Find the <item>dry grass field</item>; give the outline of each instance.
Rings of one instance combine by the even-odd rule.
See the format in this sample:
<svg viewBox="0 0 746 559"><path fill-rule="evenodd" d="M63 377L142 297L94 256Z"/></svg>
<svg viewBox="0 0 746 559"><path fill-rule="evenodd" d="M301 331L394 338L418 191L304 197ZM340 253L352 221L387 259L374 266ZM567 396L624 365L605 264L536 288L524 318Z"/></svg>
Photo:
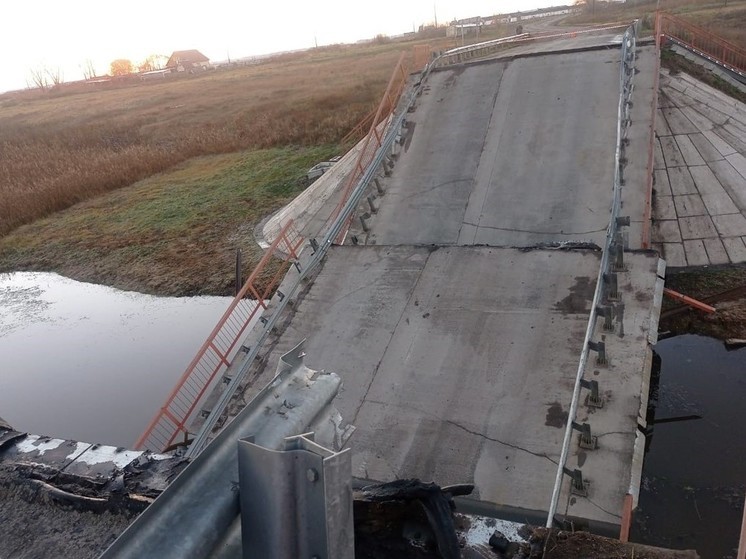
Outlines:
<svg viewBox="0 0 746 559"><path fill-rule="evenodd" d="M383 90L400 51L391 47L371 48L361 54L342 47L325 49L253 66L209 72L199 76L78 93L79 87L70 92L25 92L0 96L0 236L19 226L102 193L126 186L196 156L292 145L311 146L337 142L373 107Z"/></svg>
<svg viewBox="0 0 746 559"><path fill-rule="evenodd" d="M229 294L233 288L233 261L236 248L243 248L245 273L251 270L262 254L252 238L253 225L301 191L306 169L342 150L339 141L379 102L396 62L403 51L411 57L414 43L380 42L376 44L336 46L279 56L253 65L217 69L203 74L156 81L115 84L71 84L56 91L24 91L0 95L0 272L19 270L51 270L79 279L160 294Z"/></svg>

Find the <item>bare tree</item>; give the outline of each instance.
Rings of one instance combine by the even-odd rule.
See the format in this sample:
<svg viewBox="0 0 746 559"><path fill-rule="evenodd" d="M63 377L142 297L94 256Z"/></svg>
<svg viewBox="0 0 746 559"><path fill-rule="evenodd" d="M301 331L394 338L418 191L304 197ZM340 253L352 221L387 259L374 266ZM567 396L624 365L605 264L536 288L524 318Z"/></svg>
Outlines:
<svg viewBox="0 0 746 559"><path fill-rule="evenodd" d="M83 75L86 80L89 80L97 76L95 68L92 59L86 59L82 66Z"/></svg>
<svg viewBox="0 0 746 559"><path fill-rule="evenodd" d="M57 68L46 68L45 70L46 74L51 82L52 86L58 86L64 83L64 75L60 68L56 67Z"/></svg>
<svg viewBox="0 0 746 559"><path fill-rule="evenodd" d="M44 66L39 66L34 68L30 69L29 74L30 84L29 82L29 87L34 87L42 90L42 91L46 90L49 86L49 81L48 76L46 70Z"/></svg>

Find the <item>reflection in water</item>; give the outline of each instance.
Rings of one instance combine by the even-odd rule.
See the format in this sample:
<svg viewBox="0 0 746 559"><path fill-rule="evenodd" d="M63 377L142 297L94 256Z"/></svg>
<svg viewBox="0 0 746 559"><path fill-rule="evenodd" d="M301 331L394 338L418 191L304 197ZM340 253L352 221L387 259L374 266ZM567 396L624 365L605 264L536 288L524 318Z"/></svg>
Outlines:
<svg viewBox="0 0 746 559"><path fill-rule="evenodd" d="M699 419L655 424L649 450L645 457L639 507L635 514L633 541L675 548L695 548L703 559L718 559L735 554L739 536L746 478L746 440L741 429L746 422L746 349L727 351L722 343L715 339L685 334L659 342L655 349L661 358L660 382L657 393L656 420L690 416Z"/></svg>
<svg viewBox="0 0 746 559"><path fill-rule="evenodd" d="M228 297L164 298L117 290L103 286L80 283L55 274L37 273L0 274L0 416L19 430L65 438L129 447L144 429L230 302Z"/></svg>

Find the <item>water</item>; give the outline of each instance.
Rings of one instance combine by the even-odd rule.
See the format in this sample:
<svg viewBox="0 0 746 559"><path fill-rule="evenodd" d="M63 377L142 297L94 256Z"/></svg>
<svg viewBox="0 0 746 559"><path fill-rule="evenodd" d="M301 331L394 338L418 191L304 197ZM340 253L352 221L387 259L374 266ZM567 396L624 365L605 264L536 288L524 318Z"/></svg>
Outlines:
<svg viewBox="0 0 746 559"><path fill-rule="evenodd" d="M130 447L147 425L231 301L229 297L162 298L73 281L55 274L37 273L0 274L0 416L18 430L88 442Z"/></svg>
<svg viewBox="0 0 746 559"><path fill-rule="evenodd" d="M642 488L632 536L633 541L674 548L696 549L703 559L717 559L736 556L746 485L746 438L742 429L746 421L746 349L727 351L721 341L696 335L683 335L659 342L655 349L661 359L660 382L657 393L656 419L695 415L703 419L656 424L644 464Z"/></svg>

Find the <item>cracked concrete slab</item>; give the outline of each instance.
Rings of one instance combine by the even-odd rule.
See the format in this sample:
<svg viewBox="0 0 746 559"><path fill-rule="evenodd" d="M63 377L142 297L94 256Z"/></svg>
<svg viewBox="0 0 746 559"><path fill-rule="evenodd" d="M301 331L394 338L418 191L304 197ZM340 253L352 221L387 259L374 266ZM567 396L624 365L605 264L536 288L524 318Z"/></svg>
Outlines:
<svg viewBox="0 0 746 559"><path fill-rule="evenodd" d="M351 441L354 475L376 481L415 476L442 484L474 482L479 500L539 511L547 509L569 405L598 269L598 251L519 250L481 247L335 246L305 297L295 307L295 314L272 352L277 356L304 337L310 366L336 371L345 384L334 404L357 429ZM620 288L625 294L625 337L606 332L612 364L589 373L611 396L606 407L592 414L581 407L581 418L594 424L598 433L625 432L630 436L605 436L603 445L584 461L584 472L595 482L591 499L610 514L579 498L570 514L615 524L628 486L641 389L641 376L651 316L650 300L656 279L657 257L650 253L627 255L630 271L620 274ZM577 465L579 450L574 444L570 463Z"/></svg>
<svg viewBox="0 0 746 559"><path fill-rule="evenodd" d="M656 195L663 196L672 196L672 193L669 180L667 171L663 168L664 169L660 169L654 170L654 188L656 192Z"/></svg>
<svg viewBox="0 0 746 559"><path fill-rule="evenodd" d="M681 235L683 240L692 239L714 238L718 236L718 232L715 228L711 218L708 216L695 216L691 217L683 217L678 220L681 231Z"/></svg>
<svg viewBox="0 0 746 559"><path fill-rule="evenodd" d="M677 215L674 204L673 197L669 196L656 196L654 204L654 216L656 220L677 220Z"/></svg>
<svg viewBox="0 0 746 559"><path fill-rule="evenodd" d="M666 166L668 169L678 167L686 166L686 163L675 139L673 136L662 136L660 140Z"/></svg>
<svg viewBox="0 0 746 559"><path fill-rule="evenodd" d="M721 264L726 264L730 261L727 253L720 239L704 239L703 243L707 253L707 258L709 259L709 263L714 265Z"/></svg>
<svg viewBox="0 0 746 559"><path fill-rule="evenodd" d="M674 195L678 195L697 194L698 192L688 168L684 165L680 166L667 168L671 190Z"/></svg>
<svg viewBox="0 0 746 559"><path fill-rule="evenodd" d="M719 215L711 217L719 234L724 237L746 236L746 217L739 213L735 214Z"/></svg>
<svg viewBox="0 0 746 559"><path fill-rule="evenodd" d="M683 244L674 242L672 243L662 243L663 250L662 255L665 260L668 267L683 267L687 266L687 262Z"/></svg>
<svg viewBox="0 0 746 559"><path fill-rule="evenodd" d="M702 240L697 239L695 240L685 240L683 243L688 265L693 266L697 266L708 265L710 262Z"/></svg>
<svg viewBox="0 0 746 559"><path fill-rule="evenodd" d="M676 215L679 217L687 217L703 215L707 215L707 211L699 194L693 194L691 195L674 196L674 200L676 211Z"/></svg>
<svg viewBox="0 0 746 559"><path fill-rule="evenodd" d="M688 166L703 165L706 163L688 136L684 135L677 135L675 138L680 151L687 165Z"/></svg>
<svg viewBox="0 0 746 559"><path fill-rule="evenodd" d="M678 221L674 219L672 220L658 220L653 223L653 241L661 243L664 242L681 242L682 239Z"/></svg>
<svg viewBox="0 0 746 559"><path fill-rule="evenodd" d="M720 160L724 157L707 138L703 133L698 133L689 135L689 138L697 149L699 153L706 162Z"/></svg>
<svg viewBox="0 0 746 559"><path fill-rule="evenodd" d="M732 262L739 262L746 261L746 245L742 239L738 237L733 238L725 238L721 240L727 253Z"/></svg>
<svg viewBox="0 0 746 559"><path fill-rule="evenodd" d="M737 151L714 132L710 130L706 130L701 132L707 139L717 150L723 157L736 153Z"/></svg>

